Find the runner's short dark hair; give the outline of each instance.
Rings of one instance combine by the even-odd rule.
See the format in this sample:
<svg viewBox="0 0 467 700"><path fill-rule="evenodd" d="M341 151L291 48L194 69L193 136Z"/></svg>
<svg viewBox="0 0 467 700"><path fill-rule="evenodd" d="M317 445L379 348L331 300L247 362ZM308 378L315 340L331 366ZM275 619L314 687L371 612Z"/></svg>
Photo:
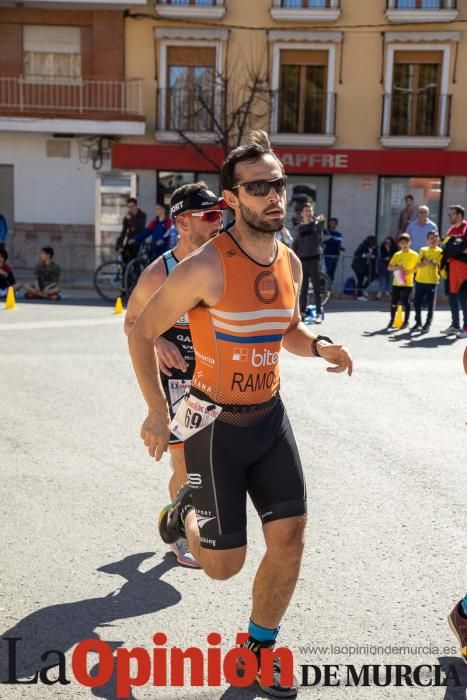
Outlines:
<svg viewBox="0 0 467 700"><path fill-rule="evenodd" d="M454 205L449 206L449 209L453 209L457 212L455 213L462 215L463 218L465 215L465 210L463 206L458 204Z"/></svg>
<svg viewBox="0 0 467 700"><path fill-rule="evenodd" d="M52 259L54 256L54 250L53 248L49 246L46 246L41 248L41 252L43 252L50 256Z"/></svg>
<svg viewBox="0 0 467 700"><path fill-rule="evenodd" d="M135 204L137 207L137 199L133 197L131 197L127 199L127 205L130 204Z"/></svg>
<svg viewBox="0 0 467 700"><path fill-rule="evenodd" d="M235 168L238 163L246 161L253 163L257 161L265 155L271 155L276 159L284 174L284 166L272 149L268 136L266 132L260 129L249 132L246 143L233 149L227 156L224 161L221 168L221 189L232 190L236 183L235 172Z"/></svg>
<svg viewBox="0 0 467 700"><path fill-rule="evenodd" d="M338 218L334 217L330 217L329 220L329 222L334 221L338 226Z"/></svg>

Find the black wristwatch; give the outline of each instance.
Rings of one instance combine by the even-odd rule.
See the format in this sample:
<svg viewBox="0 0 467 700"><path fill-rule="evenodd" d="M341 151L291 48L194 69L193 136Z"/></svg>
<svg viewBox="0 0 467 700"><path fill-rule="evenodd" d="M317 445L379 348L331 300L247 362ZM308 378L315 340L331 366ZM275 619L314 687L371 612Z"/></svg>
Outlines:
<svg viewBox="0 0 467 700"><path fill-rule="evenodd" d="M322 335L318 335L311 343L311 348L312 356L317 357L321 357L321 356L318 351L317 345L319 341L323 340L329 342L327 343L333 344L333 341L329 337Z"/></svg>

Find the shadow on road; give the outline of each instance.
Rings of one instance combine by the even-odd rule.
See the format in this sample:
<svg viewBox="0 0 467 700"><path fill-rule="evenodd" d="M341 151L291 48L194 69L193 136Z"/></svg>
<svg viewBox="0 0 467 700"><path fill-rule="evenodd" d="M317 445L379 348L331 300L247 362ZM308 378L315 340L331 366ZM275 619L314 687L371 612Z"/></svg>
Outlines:
<svg viewBox="0 0 467 700"><path fill-rule="evenodd" d="M441 346L449 346L456 342L457 338L448 337L444 335L438 336L423 336L411 337L409 334L409 337L401 338L403 340L408 340L407 344L400 346L403 348L433 348Z"/></svg>
<svg viewBox="0 0 467 700"><path fill-rule="evenodd" d="M467 696L467 666L460 657L439 657L438 661L443 673L448 679L443 700L464 700ZM459 684L456 686L456 679Z"/></svg>
<svg viewBox="0 0 467 700"><path fill-rule="evenodd" d="M390 337L386 327L383 328L378 330L372 331L365 331L361 334L363 338L364 337L373 337L379 335L386 335Z"/></svg>
<svg viewBox="0 0 467 700"><path fill-rule="evenodd" d="M258 685L254 684L253 685L245 688L239 688L231 686L220 696L219 700L254 700L258 698L270 698L271 696L266 694L260 689Z"/></svg>
<svg viewBox="0 0 467 700"><path fill-rule="evenodd" d="M41 660L41 654L49 650L58 650L65 652L74 646L77 642L88 639L100 639L97 628L111 625L113 621L136 617L157 612L180 602L182 596L173 586L161 580L161 577L177 564L171 555L167 554L161 562L148 571L143 573L138 570L143 561L154 555L154 551L130 555L119 561L102 566L97 570L110 574L116 574L125 579L125 583L118 589L111 592L107 596L48 606L32 613L2 634L0 661L0 682L5 682L8 678L5 637L18 637L23 641L17 643L17 678L32 677L39 669L56 661L57 656L51 656L48 662ZM108 685L110 694L104 694L106 686L96 689L96 696L113 700L116 696L113 691L115 681L111 679ZM113 641L109 643L115 648L122 645L121 641Z"/></svg>

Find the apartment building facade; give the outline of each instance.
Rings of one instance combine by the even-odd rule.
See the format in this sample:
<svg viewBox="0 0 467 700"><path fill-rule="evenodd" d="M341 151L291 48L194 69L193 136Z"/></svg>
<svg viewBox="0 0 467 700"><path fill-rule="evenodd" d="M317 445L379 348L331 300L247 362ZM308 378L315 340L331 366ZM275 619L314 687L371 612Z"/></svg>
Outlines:
<svg viewBox="0 0 467 700"><path fill-rule="evenodd" d="M376 233L380 239L397 232L405 194L413 194L416 204L426 203L441 229L447 228L446 204L467 201L467 129L465 119L467 104L467 39L464 22L467 18L467 0L246 0L155 0L145 5L127 2L106 7L102 0L91 9L76 11L78 2L60 11L81 21L81 75L91 63L90 37L99 35L92 23L100 17L105 42L96 41L94 52L95 76L138 85L138 110L129 114L127 101L112 103L127 110L112 130L101 111L97 134L107 138L106 155L96 176L91 164L79 163L78 113L63 128L76 152L76 180L65 182L60 174L61 158L45 160L44 151L61 141L56 128L51 128L44 114L32 115L36 122L42 120L42 132L16 132L19 150L29 138L41 143L45 179L60 183L62 189L39 187L34 193L52 207L57 192L62 192L62 208L76 212L76 223L87 226L87 237L99 243L114 236L123 201L111 193L125 177L150 215L155 202L167 204L174 187L198 177L205 179L214 190L219 188L218 169L228 139L234 140L239 128L255 125L267 129L288 173L289 219L304 197L314 199L318 212L338 217L350 251L367 235ZM30 65L44 67L34 55L31 13L49 26L61 22L60 13L36 9L40 0L33 0L20 9L0 10L0 30L5 21L22 25L22 65L17 53L15 70L22 69L25 82ZM19 178L15 182L15 227L39 213L45 223L47 214L38 207L26 214L23 202L29 197ZM67 66L55 69L78 72L76 59L67 59ZM83 119L95 129L96 110ZM4 74L9 61L0 54L0 74ZM76 46L76 35L68 34L67 46ZM105 232L105 214L115 224ZM5 136L0 115L0 145ZM14 47L0 49L9 57ZM96 198L96 177L102 191ZM86 221L77 214L86 207ZM9 121L25 118L7 114ZM67 3L57 0L56 6L67 7ZM42 162L38 155L31 169Z"/></svg>
<svg viewBox="0 0 467 700"><path fill-rule="evenodd" d="M7 241L16 266L33 266L40 246L53 245L63 267L71 267L70 256L81 257L81 261L74 260L77 267L91 267L94 263L93 246L95 242L96 172L110 169L111 143L115 138L146 133L142 99L142 81L125 77L124 12L129 2L67 2L44 3L32 0L23 4L0 2L0 211L7 219L9 230Z"/></svg>
<svg viewBox="0 0 467 700"><path fill-rule="evenodd" d="M199 96L206 73L237 74L251 80L253 75L266 74L271 97L269 116L256 123L268 129L289 175L289 200L293 206L305 196L313 198L319 211L339 218L339 226L347 235L349 249L365 236L376 232L379 238L396 233L405 194L413 194L416 204L429 204L432 217L446 230L447 220L444 203L467 202L467 128L464 116L467 106L467 71L466 0L286 0L160 0L154 4L156 20L127 20L127 49L134 73L154 65L154 98L147 118L149 129L143 146L128 138L113 148L113 166L153 172L155 196L166 203L172 185L203 175L214 188L218 182L214 167L200 152L207 153L213 161L222 157L222 149L208 144L213 144L212 109L203 115ZM213 105L212 82L207 81L203 100ZM131 49L135 45L148 47L145 56ZM188 115L197 114L197 124L187 122ZM186 144L186 133L199 147Z"/></svg>

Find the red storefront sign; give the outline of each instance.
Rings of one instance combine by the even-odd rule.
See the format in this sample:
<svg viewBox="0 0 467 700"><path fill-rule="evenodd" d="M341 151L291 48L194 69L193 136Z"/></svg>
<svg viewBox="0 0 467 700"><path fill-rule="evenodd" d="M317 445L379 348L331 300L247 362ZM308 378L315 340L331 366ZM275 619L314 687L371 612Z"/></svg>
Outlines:
<svg viewBox="0 0 467 700"><path fill-rule="evenodd" d="M467 151L422 150L324 150L315 148L278 146L274 149L282 161L288 174L364 174L422 176L467 176ZM120 169L143 169L197 172L216 172L213 162L221 165L224 153L220 147L212 145L199 145L208 158L191 146L183 144L167 145L124 144L113 144L112 153L112 167Z"/></svg>

